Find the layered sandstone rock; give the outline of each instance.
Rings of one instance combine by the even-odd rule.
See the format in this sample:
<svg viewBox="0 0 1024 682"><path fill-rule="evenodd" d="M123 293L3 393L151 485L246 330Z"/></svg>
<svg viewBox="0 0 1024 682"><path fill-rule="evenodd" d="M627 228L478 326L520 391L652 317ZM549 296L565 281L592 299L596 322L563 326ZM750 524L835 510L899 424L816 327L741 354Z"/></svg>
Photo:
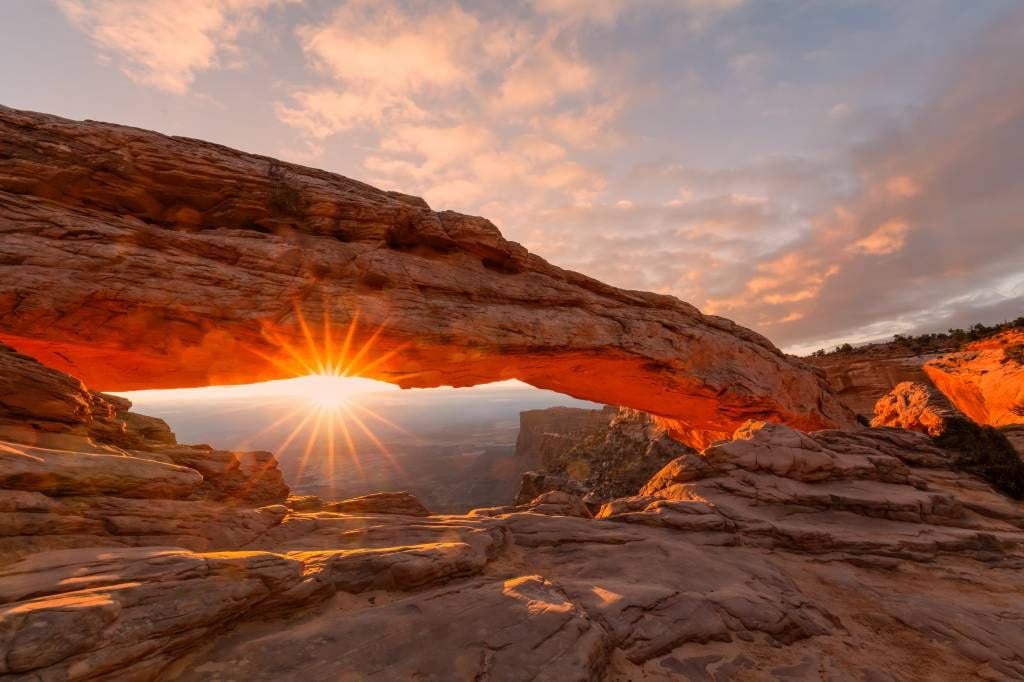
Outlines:
<svg viewBox="0 0 1024 682"><path fill-rule="evenodd" d="M924 364L940 356L942 352L931 350L922 353L897 344L879 344L845 353L833 353L818 357L814 356L804 358L807 362L825 371L830 387L851 410L866 419L871 420L876 401L902 382L928 383L928 379L923 368Z"/></svg>
<svg viewBox="0 0 1024 682"><path fill-rule="evenodd" d="M174 668L185 679L279 679L289 676L490 679L604 679L749 678L918 679L1013 678L1024 674L1021 633L1011 625L1024 614L1011 596L1024 587L1019 569L1024 563L1024 506L1007 501L982 482L948 467L952 456L923 435L892 428L805 434L777 425L753 423L738 431L736 439L674 461L639 496L610 503L597 520L552 514L553 508L492 510L474 517L437 517L428 524L391 516L386 527L355 520L316 518L316 526L286 522L265 540L291 547L329 542L330 526L345 543L416 543L462 534L492 548L475 576L465 572L410 593L376 593L372 601L334 597L327 609L277 622L250 621Z"/></svg>
<svg viewBox="0 0 1024 682"><path fill-rule="evenodd" d="M131 412L131 402L119 397L90 391L79 381L0 344L0 442L7 441L0 455L6 458L8 475L33 478L35 488L23 481L18 487L54 494L111 494L122 497L193 498L213 501L267 504L284 502L289 491L272 453L260 451L220 451L205 445L180 445L165 421ZM64 451L92 453L93 457L65 458L59 454ZM187 470L175 483L169 472Z"/></svg>
<svg viewBox="0 0 1024 682"><path fill-rule="evenodd" d="M521 423L529 423L533 429L523 441L537 444L534 451L540 469L523 475L516 503L522 506L547 491L559 491L585 496L592 503L635 494L650 477L668 462L692 450L674 438L662 422L651 415L630 408L566 411L574 408L552 408L522 413ZM537 433L543 427L544 433L538 437Z"/></svg>
<svg viewBox="0 0 1024 682"><path fill-rule="evenodd" d="M577 495L550 491L520 508L493 509L466 516L412 516L416 501L398 493L334 505L292 498L291 508L210 501L202 497L203 475L190 467L121 454L67 450L39 457L42 467L63 456L66 473L88 471L88 458L106 457L125 465L128 473L157 472L182 489L130 486L74 490L71 483L91 478L24 477L0 462L0 643L0 673L43 679L83 680L108 678L209 680L354 679L607 679L742 678L935 679L1014 678L1024 675L1021 593L1024 588L1024 507L950 464L958 457L923 434L893 428L802 433L781 425L752 422L702 453L687 450L652 477L640 495L611 501L594 520ZM36 445L7 445L28 457L38 456Z"/></svg>
<svg viewBox="0 0 1024 682"><path fill-rule="evenodd" d="M877 427L895 427L918 432L937 437L948 431L952 422L967 420L966 415L952 405L947 398L930 384L915 382L902 382L894 387L891 391L877 400L871 425Z"/></svg>
<svg viewBox="0 0 1024 682"><path fill-rule="evenodd" d="M918 346L908 345L906 341L872 344L847 351L807 357L806 361L824 371L833 390L847 406L864 419L871 420L876 400L903 382L934 384L959 409L977 423L997 426L1024 423L1024 373L1020 370L1024 359L1024 332L1017 327L968 344L951 339L933 339Z"/></svg>
<svg viewBox="0 0 1024 682"><path fill-rule="evenodd" d="M1024 330L1012 330L970 344L960 351L943 355L924 364L924 370L930 380L964 413L977 423L995 426L1024 424Z"/></svg>
<svg viewBox="0 0 1024 682"><path fill-rule="evenodd" d="M956 454L955 465L983 477L999 490L1017 499L1024 499L1024 462L1020 456L1013 426L1000 430L990 426L977 424L953 406L945 396L929 385L906 382L899 385L878 401L872 426L895 426L927 434L933 437L937 444Z"/></svg>
<svg viewBox="0 0 1024 682"><path fill-rule="evenodd" d="M0 675L32 680L531 679L1016 679L1024 677L1024 507L955 464L962 455L924 434L893 428L804 432L764 421L746 422L728 439L698 453L685 448L633 496L608 501L597 518L585 518L579 497L556 489L518 508L462 516L408 515L414 501L395 494L326 511L315 499L265 505L256 488L283 502L270 457L177 445L163 424L131 414L127 405L6 349L0 351L0 639ZM388 307L396 323L377 336L378 350L413 344L369 372L428 371L406 381L474 383L513 370L513 376L679 417L678 428L718 432L752 414L807 425L848 421L817 377L752 334L662 297L617 291L555 268L507 243L483 220L429 211L421 202L332 176L201 143L0 110L0 263L12 276L0 278L0 327L18 336L17 344L111 381L240 379L273 376L270 337L294 341L299 324L283 302L290 294L317 324L322 300L307 284L319 280L329 296L379 322ZM249 347L258 350L251 364L238 362Z"/></svg>
<svg viewBox="0 0 1024 682"><path fill-rule="evenodd" d="M406 491L396 492L377 493L326 504L322 508L327 511L346 513L372 513L397 514L411 516L429 516L430 512L416 497Z"/></svg>
<svg viewBox="0 0 1024 682"><path fill-rule="evenodd" d="M561 456L586 438L604 431L617 412L616 408L608 406L602 409L591 409L558 406L550 408L526 410L519 413L519 430L516 443L516 455L528 468L543 468L545 463Z"/></svg>
<svg viewBox="0 0 1024 682"><path fill-rule="evenodd" d="M82 378L94 389L154 388L255 381L314 371L320 364L304 338L307 331L325 354L325 328L335 336L334 353L353 326L351 350L373 343L355 362L357 372L408 386L469 385L510 378L591 400L629 406L684 422L687 429L730 432L749 417L781 421L803 428L850 427L853 416L834 398L824 378L759 335L668 296L620 290L554 266L504 238L487 219L431 210L421 199L383 191L343 177L202 142L101 123L79 122L2 108L0 119L0 335L16 348Z"/></svg>

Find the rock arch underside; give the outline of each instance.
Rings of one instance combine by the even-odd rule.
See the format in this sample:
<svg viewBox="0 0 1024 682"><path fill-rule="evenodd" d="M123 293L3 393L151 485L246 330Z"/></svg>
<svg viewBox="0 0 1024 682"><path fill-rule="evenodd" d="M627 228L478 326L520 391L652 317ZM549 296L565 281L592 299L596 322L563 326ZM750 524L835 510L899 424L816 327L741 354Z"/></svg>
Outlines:
<svg viewBox="0 0 1024 682"><path fill-rule="evenodd" d="M431 209L422 199L378 189L341 176L203 142L119 126L0 108L0 339L99 390L180 387L261 381L305 373L315 354L338 356L347 336L358 373L406 386L466 386L512 378L584 399L633 407L663 417L680 438L699 444L732 431L750 418L781 422L803 429L854 426L853 414L838 401L821 375L756 333L669 296L618 289L552 265L501 235L487 219Z"/></svg>

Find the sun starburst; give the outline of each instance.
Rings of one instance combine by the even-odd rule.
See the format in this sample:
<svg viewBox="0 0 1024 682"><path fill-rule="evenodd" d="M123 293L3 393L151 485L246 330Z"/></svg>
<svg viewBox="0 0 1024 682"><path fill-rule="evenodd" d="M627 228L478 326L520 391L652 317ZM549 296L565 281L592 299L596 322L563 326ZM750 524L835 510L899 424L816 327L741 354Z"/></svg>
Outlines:
<svg viewBox="0 0 1024 682"><path fill-rule="evenodd" d="M406 430L360 403L361 396L375 390L380 383L366 378L407 346L399 345L385 352L375 352L385 328L382 323L360 343L359 314L353 314L341 334L336 335L337 327L333 324L328 306L324 305L321 325L310 325L298 304L293 308L302 338L297 342L274 327L263 329L263 337L275 351L268 353L257 348L250 351L288 376L302 378L294 381L296 404L277 420L246 441L250 443L286 428L292 427L276 449L279 454L306 438L295 470L296 481L301 480L311 463L316 461L332 497L343 456L358 473L363 471L363 456L353 435L361 435L360 441L366 442L398 472L402 470L398 461L367 421L373 422L407 434Z"/></svg>

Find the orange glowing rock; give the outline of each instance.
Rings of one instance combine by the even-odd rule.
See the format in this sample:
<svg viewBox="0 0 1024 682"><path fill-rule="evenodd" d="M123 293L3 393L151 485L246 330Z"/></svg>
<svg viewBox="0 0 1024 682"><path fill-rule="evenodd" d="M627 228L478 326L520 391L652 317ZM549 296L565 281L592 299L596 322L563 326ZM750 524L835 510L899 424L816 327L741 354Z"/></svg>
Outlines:
<svg viewBox="0 0 1024 682"><path fill-rule="evenodd" d="M923 366L928 377L960 410L977 423L998 426L1024 424L1024 330L1012 330L969 344L960 352L948 354L930 361Z"/></svg>
<svg viewBox="0 0 1024 682"><path fill-rule="evenodd" d="M512 378L581 398L637 408L670 420L672 433L702 445L752 419L784 422L801 429L854 426L853 414L838 401L822 376L797 359L783 354L764 337L669 296L618 289L552 265L502 236L487 219L431 209L421 199L383 191L344 177L206 143L124 127L0 108L0 339L99 390L165 388L262 381L301 374L326 358L337 358L351 372L405 386L472 385Z"/></svg>

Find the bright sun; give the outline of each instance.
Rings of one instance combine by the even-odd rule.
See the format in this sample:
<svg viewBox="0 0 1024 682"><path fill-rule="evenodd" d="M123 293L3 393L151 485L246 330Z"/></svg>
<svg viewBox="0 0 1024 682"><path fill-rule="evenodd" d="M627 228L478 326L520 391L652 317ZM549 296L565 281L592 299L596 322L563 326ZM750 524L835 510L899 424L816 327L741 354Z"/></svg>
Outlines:
<svg viewBox="0 0 1024 682"><path fill-rule="evenodd" d="M292 380L294 387L309 403L313 407L322 411L337 411L353 401L357 395L375 390L379 390L380 382L354 377L349 377L333 374L316 374Z"/></svg>

